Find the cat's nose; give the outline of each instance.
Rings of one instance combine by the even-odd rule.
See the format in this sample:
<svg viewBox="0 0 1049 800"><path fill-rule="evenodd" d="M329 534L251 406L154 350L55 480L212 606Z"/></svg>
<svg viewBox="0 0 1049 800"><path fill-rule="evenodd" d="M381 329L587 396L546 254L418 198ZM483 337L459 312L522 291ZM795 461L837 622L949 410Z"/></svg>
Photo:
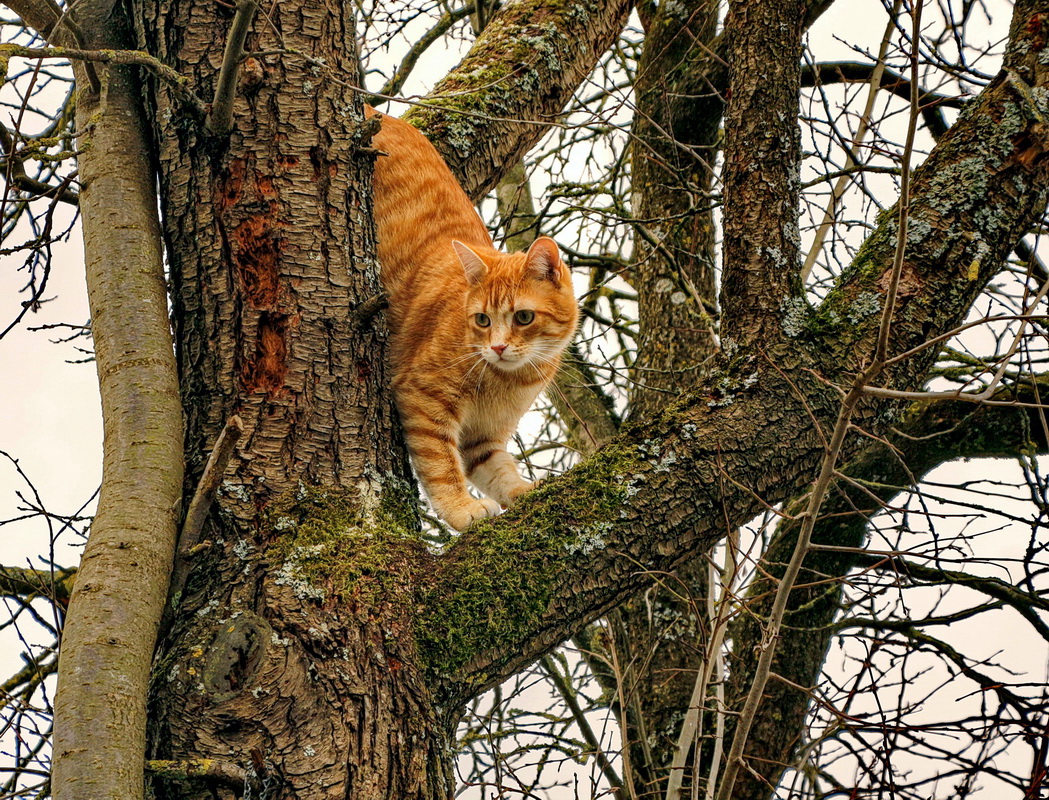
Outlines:
<svg viewBox="0 0 1049 800"><path fill-rule="evenodd" d="M491 349L497 353L501 357L507 346L507 345L503 344L501 345L491 345Z"/></svg>

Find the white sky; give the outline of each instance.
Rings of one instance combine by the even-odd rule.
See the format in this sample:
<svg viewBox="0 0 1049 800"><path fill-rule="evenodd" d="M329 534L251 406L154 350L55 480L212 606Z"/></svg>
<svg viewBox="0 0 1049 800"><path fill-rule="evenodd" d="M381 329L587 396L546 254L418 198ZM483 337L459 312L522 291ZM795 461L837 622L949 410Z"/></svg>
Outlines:
<svg viewBox="0 0 1049 800"><path fill-rule="evenodd" d="M94 365L65 363L81 356L70 344L51 344L62 332L27 332L24 325L0 341L0 449L16 457L51 511L64 514L76 511L95 490L100 480L101 421ZM885 23L884 11L876 0L839 0L812 29L810 40L817 59L860 59L848 42L862 41L864 49L875 51ZM1002 649L1013 668L1029 671L1032 681L1044 678L1046 643L1032 640L1029 627L1014 615L1000 614L992 626L958 626L949 636L967 649L991 654ZM33 326L65 322L82 323L88 319L80 242L56 245L47 297L54 298L26 320ZM38 521L0 526L0 564L25 565L48 547L48 529ZM16 313L24 296L17 293L25 281L18 256L0 257L0 328ZM457 53L437 47L420 64L405 93L424 93L432 77L443 75L458 59ZM1012 466L999 463L975 462L941 468L935 476L944 483L992 475L1007 480ZM978 540L975 546L986 558L1021 551L1027 532L1020 525ZM19 515L17 493L27 489L10 464L0 460L0 520ZM987 37L993 40L1005 35L1009 9L997 0L988 4L1001 9ZM65 536L56 560L70 566L76 558L71 537ZM846 671L852 668L837 653L830 661ZM1028 648L1016 648L1016 641L1031 641ZM995 65L980 65L991 72ZM0 659L0 672L8 661Z"/></svg>

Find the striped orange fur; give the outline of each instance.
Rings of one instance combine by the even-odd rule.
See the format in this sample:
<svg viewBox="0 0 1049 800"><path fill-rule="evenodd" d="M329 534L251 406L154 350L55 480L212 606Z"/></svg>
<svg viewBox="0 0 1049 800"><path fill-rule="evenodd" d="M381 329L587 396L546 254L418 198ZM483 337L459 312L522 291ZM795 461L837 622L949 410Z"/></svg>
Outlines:
<svg viewBox="0 0 1049 800"><path fill-rule="evenodd" d="M506 446L522 415L553 378L563 351L575 331L579 315L569 274L552 239L539 237L526 253L506 254L495 249L487 229L440 155L415 127L385 115L373 145L388 154L377 159L374 181L374 202L382 283L389 296L393 390L415 470L437 514L457 530L496 513L534 485L522 479ZM486 496L479 500L468 494L467 479Z"/></svg>

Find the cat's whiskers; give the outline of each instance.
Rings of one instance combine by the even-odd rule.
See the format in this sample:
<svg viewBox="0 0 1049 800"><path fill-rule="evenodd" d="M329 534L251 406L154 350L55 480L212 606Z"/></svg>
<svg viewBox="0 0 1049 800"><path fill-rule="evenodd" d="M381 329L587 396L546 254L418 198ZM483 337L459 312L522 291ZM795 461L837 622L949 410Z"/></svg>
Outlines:
<svg viewBox="0 0 1049 800"><path fill-rule="evenodd" d="M485 356L481 354L478 347L478 352L473 353L477 359L466 372L461 380L456 391L462 394L463 388L470 379L471 373L479 366L481 371L477 373L477 383L472 387L475 395L481 381L485 376L485 371L488 367L488 363L485 359Z"/></svg>
<svg viewBox="0 0 1049 800"><path fill-rule="evenodd" d="M446 367L456 366L466 360L480 356L483 351L483 346L477 345L469 344L462 346L470 350L466 354L459 356L446 364Z"/></svg>
<svg viewBox="0 0 1049 800"><path fill-rule="evenodd" d="M560 350L537 344L531 348L526 359L528 364L538 369L536 362L553 366L559 364Z"/></svg>
<svg viewBox="0 0 1049 800"><path fill-rule="evenodd" d="M484 378L486 370L490 367L489 362L481 355L480 360L482 367L479 373L477 381L474 387L474 393L476 396L479 392L479 389Z"/></svg>

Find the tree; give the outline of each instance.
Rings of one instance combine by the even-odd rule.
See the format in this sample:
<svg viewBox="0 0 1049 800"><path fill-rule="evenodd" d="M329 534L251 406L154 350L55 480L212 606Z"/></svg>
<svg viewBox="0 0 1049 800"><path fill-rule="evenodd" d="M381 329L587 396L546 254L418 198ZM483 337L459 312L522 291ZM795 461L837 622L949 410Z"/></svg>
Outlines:
<svg viewBox="0 0 1049 800"><path fill-rule="evenodd" d="M630 77L635 98L629 170L631 254L569 255L596 275L586 309L637 350L610 360L630 381L563 378L553 400L584 459L503 513L434 549L426 535L388 391L369 193L371 128L364 124L355 9L298 0L280 5L130 2L127 8L85 0L69 10L35 0L8 3L51 47L5 46L9 58L69 58L76 64L77 202L82 218L94 341L106 429L103 487L64 625L56 702L52 794L60 798L142 796L144 750L151 757L150 791L158 797L277 791L281 797L446 797L452 789L453 728L469 701L577 636L598 679L614 690L630 770L622 796L664 793L667 782L718 787L719 797L767 797L793 752L841 602L841 578L860 563L865 518L915 476L954 456L1009 453L1042 446L1035 379L1001 383L1017 345L997 353L978 414L957 412L958 393L922 395L938 356L1045 211L1049 6L1042 0L1016 0L1003 64L948 128L934 112L950 99L925 92L919 72L887 78L880 60L863 74L870 86L900 87L940 141L911 175L911 144L901 151L899 203L880 214L846 268L815 273L807 296L799 227L802 151L798 100L801 87L848 79L853 65L803 68L803 35L830 2L734 2L722 27L716 2L638 3L644 41L621 36L632 3L535 0L471 8L477 39L464 60L404 116L432 139L476 201L499 184L502 221L516 238L564 224L514 198L529 195L515 167L567 109L610 106L616 91L606 82L592 99L579 85L596 68ZM712 738L697 719L694 767L681 768L680 717L705 700L711 681L696 683L695 649L659 645L639 593L671 572L697 598L713 592L704 558L722 538L771 508L782 518L731 633L733 660L723 700L742 713L719 719L725 734ZM7 134L8 192L54 200L74 182L53 171L30 179L22 165L42 148L16 129ZM623 160L615 157L605 187L562 184L563 196L612 197L606 212L627 217ZM715 298L715 206L723 215L720 313ZM624 663L641 702L631 705L606 664ZM706 655L719 650L726 618L715 612ZM593 622L611 613L622 636L594 635ZM466 8L445 10L437 34L466 17ZM636 329L615 311L637 297ZM1009 598L1039 609L1034 585ZM907 16L896 3L889 18L905 32ZM1025 301L1016 317L1027 325L1037 304ZM832 177L863 171L856 156ZM628 403L627 423L612 408L615 397ZM638 731L673 731L652 743ZM58 602L69 585L49 580ZM382 12L414 14L411 2Z"/></svg>

